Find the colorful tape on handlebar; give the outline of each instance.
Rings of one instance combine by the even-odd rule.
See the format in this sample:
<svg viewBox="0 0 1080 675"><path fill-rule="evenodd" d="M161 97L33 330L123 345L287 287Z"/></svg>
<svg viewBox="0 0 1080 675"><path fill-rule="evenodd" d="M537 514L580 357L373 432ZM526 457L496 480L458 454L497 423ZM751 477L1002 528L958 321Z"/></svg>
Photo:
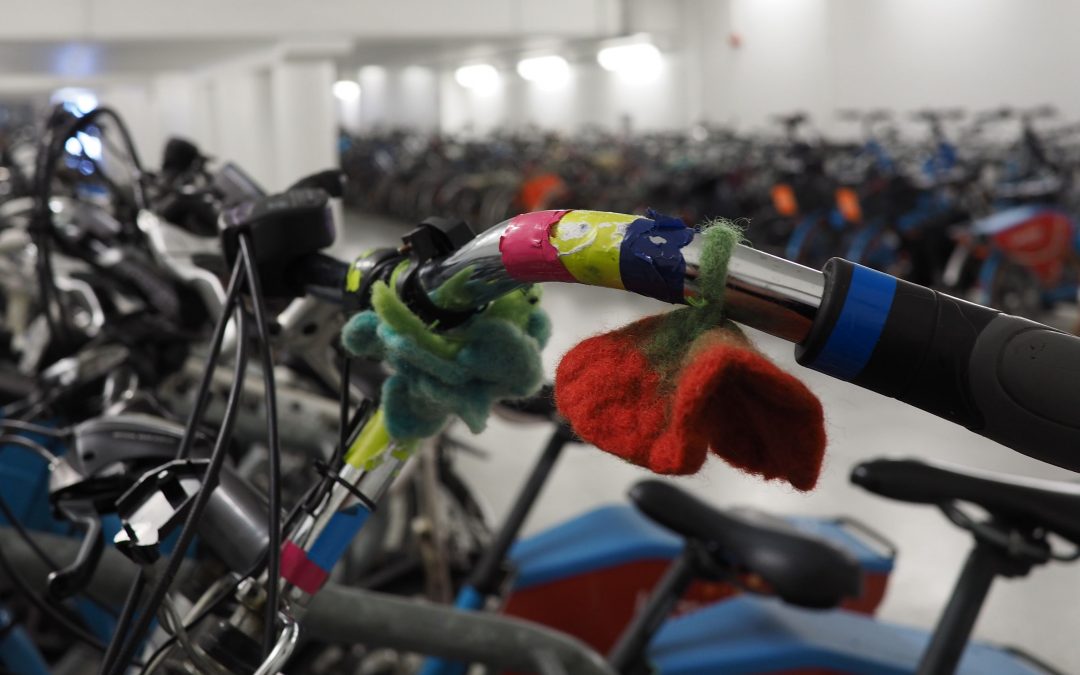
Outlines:
<svg viewBox="0 0 1080 675"><path fill-rule="evenodd" d="M545 211L522 214L512 219L500 241L500 252L503 264L511 277L524 282L556 281L575 282L627 290L668 302L680 303L684 301L684 282L686 266L681 250L694 239L695 231L677 218L668 217L650 211L647 217L597 211L573 210L569 211Z"/></svg>
<svg viewBox="0 0 1080 675"><path fill-rule="evenodd" d="M315 595L326 582L334 566L343 555L353 539L371 514L370 510L362 504L357 503L333 514L326 527L307 551L292 541L286 541L282 548L281 577L308 595Z"/></svg>

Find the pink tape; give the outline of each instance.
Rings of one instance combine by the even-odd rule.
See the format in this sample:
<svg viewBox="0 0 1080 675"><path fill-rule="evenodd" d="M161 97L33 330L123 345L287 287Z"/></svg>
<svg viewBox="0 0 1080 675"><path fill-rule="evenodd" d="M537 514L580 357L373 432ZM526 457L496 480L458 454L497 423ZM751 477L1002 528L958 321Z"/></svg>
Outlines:
<svg viewBox="0 0 1080 675"><path fill-rule="evenodd" d="M329 574L309 559L304 551L291 541L287 541L282 548L281 559L281 576L306 594L313 595L317 593L328 578Z"/></svg>
<svg viewBox="0 0 1080 675"><path fill-rule="evenodd" d="M513 218L501 237L499 246L503 264L512 278L524 282L541 282L548 281L575 282L574 278L559 259L558 252L550 242L550 230L569 210L549 210L522 214Z"/></svg>

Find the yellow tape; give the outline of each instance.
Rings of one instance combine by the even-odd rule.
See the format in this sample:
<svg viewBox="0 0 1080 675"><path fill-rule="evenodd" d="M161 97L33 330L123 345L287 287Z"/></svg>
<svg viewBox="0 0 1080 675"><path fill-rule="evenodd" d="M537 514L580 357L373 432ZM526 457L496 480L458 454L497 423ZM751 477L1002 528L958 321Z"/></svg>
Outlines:
<svg viewBox="0 0 1080 675"><path fill-rule="evenodd" d="M385 425L384 411L379 407L364 426L345 454L344 461L357 468L368 469L372 463L377 464L383 453L391 447L391 440Z"/></svg>
<svg viewBox="0 0 1080 675"><path fill-rule="evenodd" d="M575 210L565 214L552 230L550 240L557 251L560 260L573 277L581 283L618 289L624 289L619 266L622 242L628 225L637 220L636 216L608 212Z"/></svg>
<svg viewBox="0 0 1080 675"><path fill-rule="evenodd" d="M417 448L418 442L414 441L404 443L392 440L386 428L384 410L380 407L373 414L345 453L344 459L346 463L362 470L369 471L379 466L388 455L398 459L407 459Z"/></svg>
<svg viewBox="0 0 1080 675"><path fill-rule="evenodd" d="M347 292L353 293L358 291L360 287L362 279L362 272L360 268L360 263L375 252L375 249L367 249L357 257L347 273L345 287Z"/></svg>

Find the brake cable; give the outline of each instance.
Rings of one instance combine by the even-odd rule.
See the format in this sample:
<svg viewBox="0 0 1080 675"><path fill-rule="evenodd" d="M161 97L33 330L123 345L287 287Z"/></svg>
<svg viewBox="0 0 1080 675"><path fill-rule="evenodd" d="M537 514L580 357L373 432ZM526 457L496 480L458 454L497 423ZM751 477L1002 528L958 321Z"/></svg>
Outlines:
<svg viewBox="0 0 1080 675"><path fill-rule="evenodd" d="M255 576L264 565L265 551L248 571L241 575L236 575L236 579L227 585L210 600L200 599L192 609L193 617L184 623L185 630L192 630L206 618L214 612L226 601L232 597L239 588L244 579ZM170 649L179 640L174 636L170 636L151 654L139 675L146 675L152 672ZM302 511L305 504L316 490L319 485L312 485L304 496L296 502L285 518L286 529L292 525L297 517Z"/></svg>
<svg viewBox="0 0 1080 675"><path fill-rule="evenodd" d="M165 570L155 583L146 606L129 635L125 636L118 632L114 633L113 642L120 641L124 645L114 663L103 663L99 672L103 675L120 674L130 661L154 617L178 570L185 551L194 537L198 521L208 502L225 459L242 391L247 362L246 318L243 308L238 306L239 290L242 284L243 262L238 260L235 264L225 304L214 331L211 352L208 356L206 372L178 449L178 457L185 457L189 454L205 405L211 379L215 370L226 326L231 315L235 315L237 338L234 374L219 432L200 488L195 497ZM121 617L121 626L127 616L136 610L137 601Z"/></svg>
<svg viewBox="0 0 1080 675"><path fill-rule="evenodd" d="M275 643L277 619L281 549L281 525L280 521L281 481L280 450L278 434L277 402L273 360L267 323L261 283L255 262L250 232L239 232L240 258L245 269L260 346L267 425L267 439L269 458L268 543L267 572L266 597L262 656L267 659Z"/></svg>

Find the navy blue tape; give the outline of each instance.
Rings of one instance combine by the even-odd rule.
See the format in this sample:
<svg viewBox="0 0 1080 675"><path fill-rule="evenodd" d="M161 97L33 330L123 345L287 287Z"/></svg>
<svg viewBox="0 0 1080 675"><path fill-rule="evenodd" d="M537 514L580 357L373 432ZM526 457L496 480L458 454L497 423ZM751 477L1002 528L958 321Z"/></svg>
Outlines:
<svg viewBox="0 0 1080 675"><path fill-rule="evenodd" d="M628 225L620 250L620 275L626 290L672 303L683 303L683 288L685 273L685 261L680 250L693 240L694 232L681 219L665 216L649 211L648 218L639 218Z"/></svg>
<svg viewBox="0 0 1080 675"><path fill-rule="evenodd" d="M850 380L858 376L869 361L881 335L896 292L896 279L889 275L858 265L853 265L851 281L839 316L823 348L810 367L844 380Z"/></svg>

